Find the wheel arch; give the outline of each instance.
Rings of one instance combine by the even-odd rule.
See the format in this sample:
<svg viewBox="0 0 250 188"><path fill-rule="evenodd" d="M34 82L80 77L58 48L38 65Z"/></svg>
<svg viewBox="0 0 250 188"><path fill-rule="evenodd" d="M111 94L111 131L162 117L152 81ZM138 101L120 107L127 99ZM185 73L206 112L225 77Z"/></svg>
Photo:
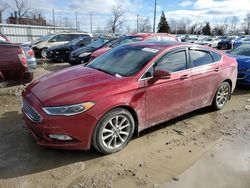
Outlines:
<svg viewBox="0 0 250 188"><path fill-rule="evenodd" d="M222 83L225 82L229 83L230 87L230 94L229 101L231 99L232 91L232 81L229 79L224 80Z"/></svg>

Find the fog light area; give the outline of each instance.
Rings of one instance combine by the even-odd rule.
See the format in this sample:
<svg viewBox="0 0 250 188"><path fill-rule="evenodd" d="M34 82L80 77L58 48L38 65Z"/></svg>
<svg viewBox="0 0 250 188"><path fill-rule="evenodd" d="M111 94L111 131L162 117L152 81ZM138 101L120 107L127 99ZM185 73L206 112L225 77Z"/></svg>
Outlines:
<svg viewBox="0 0 250 188"><path fill-rule="evenodd" d="M67 135L52 134L51 134L48 136L52 139L55 139L64 141L68 141L73 140L73 138Z"/></svg>

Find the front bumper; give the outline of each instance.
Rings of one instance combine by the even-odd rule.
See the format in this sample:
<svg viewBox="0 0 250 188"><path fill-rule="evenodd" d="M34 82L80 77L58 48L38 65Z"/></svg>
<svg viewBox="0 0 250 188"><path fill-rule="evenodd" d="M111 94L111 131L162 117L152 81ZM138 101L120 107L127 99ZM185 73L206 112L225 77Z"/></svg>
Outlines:
<svg viewBox="0 0 250 188"><path fill-rule="evenodd" d="M78 64L85 63L89 61L91 56L89 55L84 57L72 56L70 54L69 61L70 62L74 62L72 63Z"/></svg>
<svg viewBox="0 0 250 188"><path fill-rule="evenodd" d="M41 119L40 121L36 121L32 120L28 111L22 108L23 116L25 122L28 128L39 145L51 148L63 149L80 150L86 150L90 149L92 133L97 121L95 118L85 112L74 116L49 116L42 111L42 105L38 99L32 94L28 94L24 92L23 97L26 104L36 112L40 115ZM73 140L65 141L56 140L49 137L52 134L60 134L67 135L73 138Z"/></svg>
<svg viewBox="0 0 250 188"><path fill-rule="evenodd" d="M46 58L52 61L61 62L63 62L66 55L64 54L57 53L53 51L47 51L47 57Z"/></svg>

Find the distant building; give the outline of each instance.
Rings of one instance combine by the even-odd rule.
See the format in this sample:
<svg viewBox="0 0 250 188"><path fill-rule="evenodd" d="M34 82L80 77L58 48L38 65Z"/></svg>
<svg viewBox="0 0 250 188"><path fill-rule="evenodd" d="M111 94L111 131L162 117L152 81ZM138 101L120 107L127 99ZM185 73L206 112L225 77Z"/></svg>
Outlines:
<svg viewBox="0 0 250 188"><path fill-rule="evenodd" d="M46 20L42 18L40 14L39 15L38 17L28 18L19 18L17 17L17 13L15 12L13 17L13 14L11 14L11 16L6 20L7 24L15 24L30 25L36 25L45 26L47 25Z"/></svg>

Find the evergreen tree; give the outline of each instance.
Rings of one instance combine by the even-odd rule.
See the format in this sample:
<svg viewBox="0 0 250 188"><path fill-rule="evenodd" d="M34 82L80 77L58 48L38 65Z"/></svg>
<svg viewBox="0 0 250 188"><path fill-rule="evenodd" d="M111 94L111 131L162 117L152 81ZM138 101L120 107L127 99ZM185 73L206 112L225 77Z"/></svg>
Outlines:
<svg viewBox="0 0 250 188"><path fill-rule="evenodd" d="M158 31L156 32L161 33L169 33L170 29L169 25L165 16L164 12L162 10L162 14L158 25Z"/></svg>
<svg viewBox="0 0 250 188"><path fill-rule="evenodd" d="M202 31L204 35L211 35L211 28L209 22L206 22L206 24L203 28Z"/></svg>

